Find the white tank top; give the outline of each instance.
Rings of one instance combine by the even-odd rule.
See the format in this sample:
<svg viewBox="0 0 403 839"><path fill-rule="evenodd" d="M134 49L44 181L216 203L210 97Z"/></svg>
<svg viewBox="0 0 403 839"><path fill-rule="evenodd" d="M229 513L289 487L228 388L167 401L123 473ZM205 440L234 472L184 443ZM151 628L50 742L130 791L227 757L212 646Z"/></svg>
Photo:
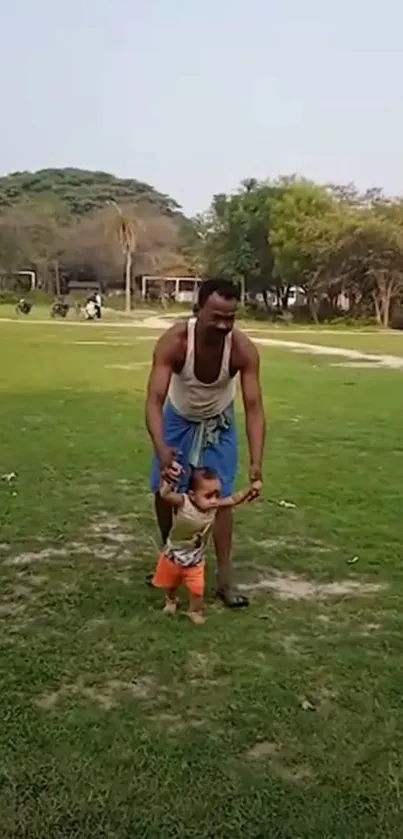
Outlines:
<svg viewBox="0 0 403 839"><path fill-rule="evenodd" d="M185 362L180 374L172 374L168 393L168 397L176 411L191 421L200 422L210 419L224 412L234 401L236 390L235 378L230 376L230 363L232 343L232 332L226 336L219 375L215 381L207 384L200 381L196 378L194 369L195 357L195 334L196 318L189 318L187 326L187 349Z"/></svg>

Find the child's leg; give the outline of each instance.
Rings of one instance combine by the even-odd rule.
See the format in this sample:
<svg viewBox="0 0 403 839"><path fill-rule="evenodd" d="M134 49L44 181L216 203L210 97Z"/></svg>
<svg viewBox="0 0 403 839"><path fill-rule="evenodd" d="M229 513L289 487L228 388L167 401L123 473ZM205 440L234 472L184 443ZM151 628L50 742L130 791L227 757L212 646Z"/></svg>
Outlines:
<svg viewBox="0 0 403 839"><path fill-rule="evenodd" d="M196 624L203 624L206 620L203 613L204 605L204 598L200 596L191 595L190 599L189 606L188 616L191 621Z"/></svg>
<svg viewBox="0 0 403 839"><path fill-rule="evenodd" d="M178 607L178 603L177 592L178 591L177 587L166 590L165 605L163 611L166 615L167 614L171 615L176 613Z"/></svg>
<svg viewBox="0 0 403 839"><path fill-rule="evenodd" d="M153 582L154 587L164 589L166 593L164 612L167 614L174 614L177 608L178 603L177 598L177 593L181 580L181 569L171 560L167 556L163 555L159 558L156 571L154 575Z"/></svg>
<svg viewBox="0 0 403 839"><path fill-rule="evenodd" d="M189 593L189 607L188 616L193 623L200 624L206 622L203 614L204 604L204 564L192 568L186 569L185 579L185 583Z"/></svg>

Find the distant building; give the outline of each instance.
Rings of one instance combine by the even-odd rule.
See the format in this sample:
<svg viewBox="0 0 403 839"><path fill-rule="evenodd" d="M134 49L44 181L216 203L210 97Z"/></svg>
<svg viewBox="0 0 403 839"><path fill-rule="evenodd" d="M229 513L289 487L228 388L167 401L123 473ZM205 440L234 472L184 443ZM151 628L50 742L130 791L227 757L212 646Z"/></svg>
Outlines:
<svg viewBox="0 0 403 839"><path fill-rule="evenodd" d="M179 303L185 303L192 304L196 302L197 296L197 292L201 282L201 278L189 277L177 277L149 276L141 276L140 283L141 296L143 300L152 299L171 299Z"/></svg>

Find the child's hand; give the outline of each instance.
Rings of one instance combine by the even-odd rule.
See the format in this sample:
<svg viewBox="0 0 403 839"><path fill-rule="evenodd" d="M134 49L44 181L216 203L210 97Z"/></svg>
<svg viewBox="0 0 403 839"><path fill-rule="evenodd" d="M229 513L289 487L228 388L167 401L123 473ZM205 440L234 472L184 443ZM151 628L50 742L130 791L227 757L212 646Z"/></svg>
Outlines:
<svg viewBox="0 0 403 839"><path fill-rule="evenodd" d="M259 497L262 487L262 482L255 481L248 490L247 493L247 499L246 497L247 502L250 502L254 500L258 497Z"/></svg>

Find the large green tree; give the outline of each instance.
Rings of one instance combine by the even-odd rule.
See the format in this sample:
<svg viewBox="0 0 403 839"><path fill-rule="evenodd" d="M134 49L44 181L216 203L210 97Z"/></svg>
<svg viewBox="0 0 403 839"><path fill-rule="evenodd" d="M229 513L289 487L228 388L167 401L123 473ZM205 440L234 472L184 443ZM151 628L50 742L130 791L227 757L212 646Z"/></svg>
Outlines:
<svg viewBox="0 0 403 839"><path fill-rule="evenodd" d="M134 179L119 178L109 173L71 168L46 169L35 172L16 172L0 178L0 209L10 207L27 199L34 201L55 198L64 206L69 214L78 216L103 208L108 201L115 201L119 203L136 203L141 200L145 200L163 214L174 215L179 213L179 205L171 198L155 190L152 186Z"/></svg>
<svg viewBox="0 0 403 839"><path fill-rule="evenodd" d="M149 272L164 264L167 248L171 251L170 261L174 265L177 248L176 242L185 219L174 201L146 184L130 179L120 179L106 173L69 169L54 170L49 169L34 173L16 173L0 179L0 274L9 275L21 270L34 269L40 285L60 293L60 265L64 275L82 279L97 279L104 285L109 281L120 285L122 254L124 254L126 301L128 307L133 270L138 273Z"/></svg>
<svg viewBox="0 0 403 839"><path fill-rule="evenodd" d="M269 183L260 183L253 179L246 179L238 191L230 195L222 194L215 195L210 208L203 219L204 227L202 237L206 273L230 277L240 282L244 290L254 293L260 291L267 292L273 285L273 258L271 246L268 239L268 232L272 207L277 197L279 188Z"/></svg>
<svg viewBox="0 0 403 839"><path fill-rule="evenodd" d="M345 286L353 296L370 299L373 303L376 319L379 325L388 328L393 305L403 298L403 206L401 202L378 201L375 205L365 208L357 208L350 210L344 219L343 239L341 245L341 264L340 268Z"/></svg>
<svg viewBox="0 0 403 839"><path fill-rule="evenodd" d="M320 302L329 291L332 281L338 278L338 263L340 259L340 245L343 228L343 215L340 205L330 191L311 182L297 179L285 187L273 206L269 234L269 239L274 255L274 274L284 285L300 287L305 292L313 319L317 321Z"/></svg>

